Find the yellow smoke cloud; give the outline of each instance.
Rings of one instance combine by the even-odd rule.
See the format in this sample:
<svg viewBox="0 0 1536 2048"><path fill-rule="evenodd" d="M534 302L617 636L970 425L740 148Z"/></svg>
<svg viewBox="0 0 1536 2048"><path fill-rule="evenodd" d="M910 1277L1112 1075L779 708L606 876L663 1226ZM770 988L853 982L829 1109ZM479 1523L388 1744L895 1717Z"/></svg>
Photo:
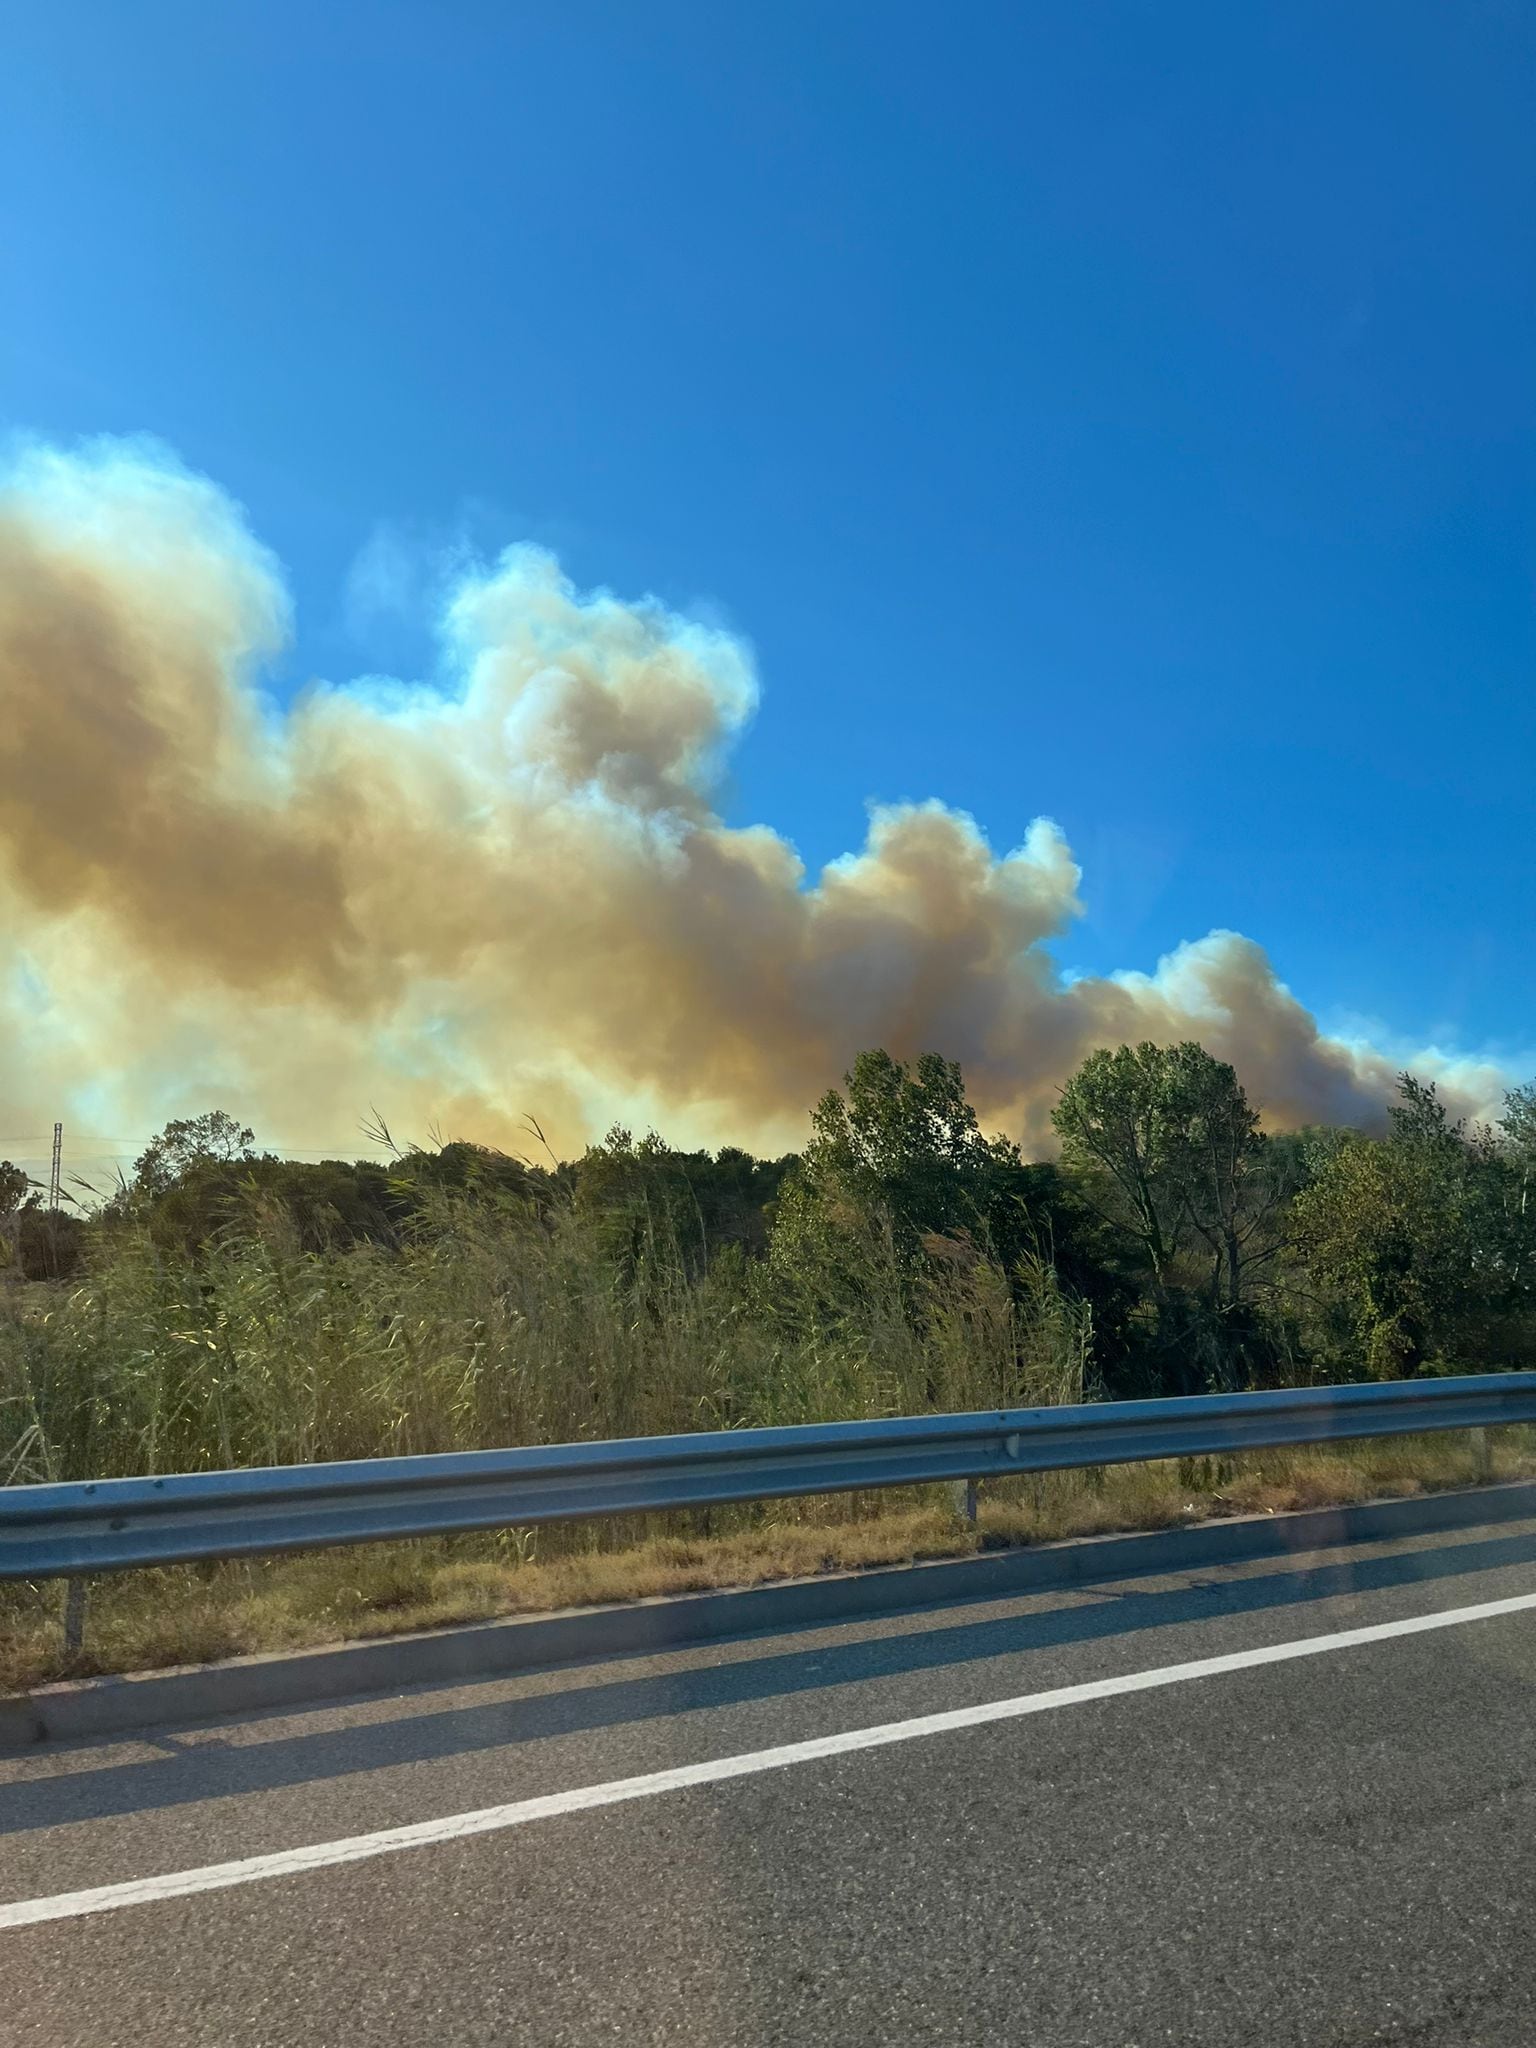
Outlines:
<svg viewBox="0 0 1536 2048"><path fill-rule="evenodd" d="M1234 1063L1272 1122L1375 1120L1397 1063L1323 1036L1251 940L1213 932L1143 974L1063 982L1046 947L1076 914L1079 873L1058 827L1042 818L1001 858L968 817L934 803L875 810L864 846L808 881L792 847L768 827L728 828L710 801L718 763L754 709L756 678L740 641L646 603L576 592L548 553L523 547L462 578L441 621L448 688L316 687L281 714L262 696L261 675L289 631L282 575L226 495L149 444L22 452L0 489L0 1130L35 1130L55 1113L134 1134L217 1101L278 1142L329 1141L376 1102L404 1125L513 1143L531 1109L565 1150L618 1114L704 1142L799 1143L807 1106L865 1044L958 1057L987 1122L1040 1146L1058 1085L1097 1044L1194 1036ZM1498 1094L1494 1069L1428 1060L1456 1101L1482 1108Z"/></svg>

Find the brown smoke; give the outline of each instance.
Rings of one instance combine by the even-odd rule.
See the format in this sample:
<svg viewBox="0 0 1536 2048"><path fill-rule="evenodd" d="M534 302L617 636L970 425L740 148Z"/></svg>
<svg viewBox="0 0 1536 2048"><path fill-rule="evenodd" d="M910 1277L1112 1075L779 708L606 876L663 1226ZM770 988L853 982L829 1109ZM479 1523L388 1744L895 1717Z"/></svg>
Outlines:
<svg viewBox="0 0 1536 2048"><path fill-rule="evenodd" d="M1056 1088L1096 1044L1194 1036L1234 1063L1273 1124L1378 1119L1395 1063L1323 1037L1250 940L1213 932L1142 975L1063 982L1045 946L1075 915L1078 871L1057 827L1039 819L1016 851L998 858L970 819L936 804L876 810L864 846L808 883L793 849L768 827L728 828L710 804L716 766L756 701L750 658L732 637L643 604L575 592L546 553L522 548L460 581L443 621L449 688L318 687L281 715L260 694L262 666L283 643L289 609L279 573L224 495L152 447L106 442L76 453L24 451L0 493L0 1127L31 1131L55 1112L134 1134L219 1101L278 1141L330 1140L375 1101L404 1123L508 1142L531 1108L566 1149L616 1115L712 1142L798 1143L806 1108L863 1045L957 1056L988 1123L1042 1145ZM1493 1070L1431 1061L1456 1101L1481 1108L1498 1090Z"/></svg>

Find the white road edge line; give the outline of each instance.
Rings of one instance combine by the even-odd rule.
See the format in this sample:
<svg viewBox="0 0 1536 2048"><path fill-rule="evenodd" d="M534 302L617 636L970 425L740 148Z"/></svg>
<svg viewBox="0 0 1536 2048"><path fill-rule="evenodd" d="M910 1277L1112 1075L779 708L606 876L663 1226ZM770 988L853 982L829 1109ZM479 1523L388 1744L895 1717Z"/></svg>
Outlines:
<svg viewBox="0 0 1536 2048"><path fill-rule="evenodd" d="M1536 1609L1536 1592L1329 1634L1130 1673L612 1781L301 1848L48 1897L0 1905L0 1930L161 1901L434 1845L628 1801L1094 1701Z"/></svg>

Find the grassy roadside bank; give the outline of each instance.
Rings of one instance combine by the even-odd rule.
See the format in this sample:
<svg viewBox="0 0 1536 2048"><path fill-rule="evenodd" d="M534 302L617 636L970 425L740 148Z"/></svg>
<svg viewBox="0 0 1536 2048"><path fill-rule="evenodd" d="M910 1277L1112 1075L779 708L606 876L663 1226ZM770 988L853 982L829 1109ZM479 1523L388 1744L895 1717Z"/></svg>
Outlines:
<svg viewBox="0 0 1536 2048"><path fill-rule="evenodd" d="M405 1632L498 1616L767 1582L825 1571L897 1564L1080 1535L1151 1529L1238 1513L1283 1511L1457 1488L1487 1477L1467 1436L1453 1434L1054 1474L984 1486L974 1529L933 1488L732 1509L708 1518L658 1517L573 1528L359 1547L290 1557L132 1573L92 1583L83 1652L65 1653L61 1625L63 1587L57 1583L0 1587L0 1691L20 1691L55 1679L140 1670ZM1536 1429L1520 1428L1491 1433L1492 1478L1536 1478Z"/></svg>

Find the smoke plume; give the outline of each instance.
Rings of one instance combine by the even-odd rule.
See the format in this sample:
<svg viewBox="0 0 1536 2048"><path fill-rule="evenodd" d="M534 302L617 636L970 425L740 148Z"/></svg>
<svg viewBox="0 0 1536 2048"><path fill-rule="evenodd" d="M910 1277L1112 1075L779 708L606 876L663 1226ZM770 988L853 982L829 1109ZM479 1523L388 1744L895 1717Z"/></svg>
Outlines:
<svg viewBox="0 0 1536 2048"><path fill-rule="evenodd" d="M771 827L727 827L711 804L719 764L756 703L752 660L738 640L647 603L576 591L547 552L521 547L459 578L441 617L442 673L429 685L315 686L280 712L261 685L290 628L282 574L226 495L149 444L107 442L71 452L26 448L0 486L0 1132L34 1132L58 1113L101 1131L141 1133L217 1102L290 1144L331 1143L376 1102L404 1127L521 1145L523 1112L534 1110L566 1151L617 1115L701 1141L798 1144L807 1107L864 1045L958 1057L986 1122L1040 1148L1057 1088L1095 1045L1194 1036L1235 1065L1271 1123L1376 1121L1397 1063L1323 1036L1251 940L1221 931L1183 946L1149 974L1064 981L1048 948L1076 914L1079 873L1059 828L1044 818L999 857L969 817L935 803L876 809L863 847L812 877ZM1482 1108L1498 1091L1494 1070L1427 1061L1459 1104Z"/></svg>

